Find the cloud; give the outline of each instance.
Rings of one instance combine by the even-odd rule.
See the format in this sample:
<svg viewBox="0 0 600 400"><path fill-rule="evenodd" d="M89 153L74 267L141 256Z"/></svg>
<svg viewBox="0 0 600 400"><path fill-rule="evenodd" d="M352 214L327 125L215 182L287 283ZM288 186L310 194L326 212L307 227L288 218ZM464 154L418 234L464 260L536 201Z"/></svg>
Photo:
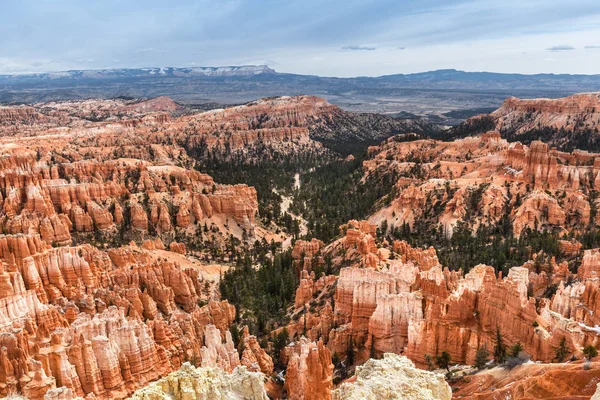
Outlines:
<svg viewBox="0 0 600 400"><path fill-rule="evenodd" d="M570 51L575 50L575 47L568 45L560 45L558 46L553 46L549 48L545 49L548 51L555 52L566 51Z"/></svg>
<svg viewBox="0 0 600 400"><path fill-rule="evenodd" d="M363 46L355 45L348 45L350 46L346 46L342 47L342 50L359 51L373 51L377 49L374 47Z"/></svg>
<svg viewBox="0 0 600 400"><path fill-rule="evenodd" d="M446 68L489 70L508 72L572 72L593 71L600 61L600 50L594 51L594 37L600 37L600 10L597 0L577 0L573 2L562 0L509 0L502 2L487 0L307 0L300 2L273 0L182 0L175 3L162 0L96 1L62 0L58 2L41 2L37 0L3 1L0 36L15 39L0 41L0 73L23 72L39 72L62 69L107 68L202 65L206 66L235 65L276 60L280 71L335 76L378 75ZM543 61L544 56L560 55L577 57L577 61L562 57L550 66ZM581 51L562 52L567 46L549 47L553 44L571 44ZM32 61L56 60L59 64L31 65ZM520 56L520 52L529 52L528 57Z"/></svg>
<svg viewBox="0 0 600 400"><path fill-rule="evenodd" d="M587 45L589 46L585 46L585 49L600 49L600 45Z"/></svg>
<svg viewBox="0 0 600 400"><path fill-rule="evenodd" d="M133 50L134 53L149 53L157 51L153 48L143 48L139 49Z"/></svg>

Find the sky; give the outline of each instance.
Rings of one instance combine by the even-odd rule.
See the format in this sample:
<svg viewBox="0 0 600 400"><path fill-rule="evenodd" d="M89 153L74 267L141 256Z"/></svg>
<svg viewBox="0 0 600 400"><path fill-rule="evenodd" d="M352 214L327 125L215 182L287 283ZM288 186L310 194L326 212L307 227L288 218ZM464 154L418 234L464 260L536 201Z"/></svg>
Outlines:
<svg viewBox="0 0 600 400"><path fill-rule="evenodd" d="M502 1L468 0L201 0L194 1L117 0L20 0L3 2L0 20L0 74L58 71L74 69L211 66L265 64L280 72L346 77L409 73L451 68L463 70L521 73L565 73L600 74L600 0L506 0Z"/></svg>

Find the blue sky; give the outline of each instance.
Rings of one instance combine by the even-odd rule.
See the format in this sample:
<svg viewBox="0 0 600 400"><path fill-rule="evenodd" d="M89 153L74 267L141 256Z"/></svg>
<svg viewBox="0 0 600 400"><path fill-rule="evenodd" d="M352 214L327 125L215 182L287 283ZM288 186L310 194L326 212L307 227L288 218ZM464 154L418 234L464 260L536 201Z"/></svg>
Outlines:
<svg viewBox="0 0 600 400"><path fill-rule="evenodd" d="M417 72L445 68L455 68L469 71L583 73L600 73L600 0L506 0L502 1L444 0L303 0L239 0L161 1L67 0L63 1L21 0L3 3L0 18L0 73L16 73L101 68L266 64L282 72L338 76L378 75Z"/></svg>

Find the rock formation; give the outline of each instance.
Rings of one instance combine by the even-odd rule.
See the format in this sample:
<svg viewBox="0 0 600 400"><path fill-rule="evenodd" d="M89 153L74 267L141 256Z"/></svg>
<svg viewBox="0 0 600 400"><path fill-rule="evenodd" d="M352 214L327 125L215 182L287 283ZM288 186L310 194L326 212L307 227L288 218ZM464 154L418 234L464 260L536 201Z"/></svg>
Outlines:
<svg viewBox="0 0 600 400"><path fill-rule="evenodd" d="M371 226L354 222L345 228L349 234L321 250L333 257L334 263L354 266L341 268L338 276L322 276L317 282L304 271L296 295L295 310L287 327L290 336L296 337L302 332L315 341L321 338L330 351L344 357L352 350L354 362L360 364L370 357L389 353L404 354L420 366L427 365L425 355L435 356L446 350L455 363L474 364L477 349L484 345L493 349L496 331L499 327L507 343L520 342L533 359L549 362L555 358L555 350L565 338L569 354L579 355L586 345L598 345L595 326L600 324L596 316L599 311L599 282L594 272L600 264L593 251L586 251L580 268L581 282L574 281L565 263L558 265L551 258L547 274L535 273L535 261L510 269L506 278L496 274L492 266L478 265L465 275L458 271L451 271L441 266L433 249L418 249L399 241L381 247L376 243L367 245ZM551 299L530 297L530 291L542 293L551 285L557 285L557 292ZM371 258L378 261L371 263L363 262Z"/></svg>
<svg viewBox="0 0 600 400"><path fill-rule="evenodd" d="M331 399L331 391L333 387L333 371L334 367L331 360L331 353L327 347L326 348L321 340L317 343L309 342L303 337L301 340L295 343L287 356L288 360L286 372L285 386L289 400L326 400Z"/></svg>
<svg viewBox="0 0 600 400"><path fill-rule="evenodd" d="M520 141L527 143L532 140L542 140L554 147L571 151L575 149L590 150L596 151L600 150L600 137L598 133L600 122L600 93L582 93L563 98L551 99L520 99L513 97L506 99L500 108L489 114L472 117L459 126L447 132L447 138L453 138L478 135L488 131L497 132L510 141Z"/></svg>
<svg viewBox="0 0 600 400"><path fill-rule="evenodd" d="M182 400L187 399L210 400L228 400L232 399L267 400L267 395L264 386L264 375L260 373L247 371L245 367L237 367L233 372L229 373L217 368L196 368L186 362L180 369L134 393L131 398L137 400L165 400L169 399Z"/></svg>
<svg viewBox="0 0 600 400"><path fill-rule="evenodd" d="M596 387L595 383L600 379L600 369L595 362L589 369L584 369L581 362L562 364L564 363L544 364L527 363L508 371L497 368L480 372L458 381L453 387L454 391L453 398L462 399L479 399L477 400L507 398L520 399L518 398L537 399L566 398L594 398Z"/></svg>
<svg viewBox="0 0 600 400"><path fill-rule="evenodd" d="M357 367L355 379L352 383L344 383L332 393L332 400L373 400L382 399L448 400L452 399L452 390L441 375L417 369L409 359L392 354L384 354L384 358L380 360L368 360L364 365Z"/></svg>
<svg viewBox="0 0 600 400"><path fill-rule="evenodd" d="M41 397L52 388L64 386L76 396L91 394L121 399L137 388L176 369L186 360L204 361L205 353L201 346L211 346L211 328L220 337L225 334L235 317L235 309L226 302L212 302L202 307L198 306L200 284L196 270L164 260L152 260L153 250L144 250L133 245L103 252L90 245L53 248L43 242L38 235L0 237L2 252L0 315L1 344L3 350L0 371L4 384L0 388L3 394L18 390L31 397ZM231 343L229 351L237 356L237 352Z"/></svg>
<svg viewBox="0 0 600 400"><path fill-rule="evenodd" d="M518 236L526 229L538 230L549 229L565 232L581 232L590 221L591 210L595 209L597 200L588 195L600 173L600 163L595 162L596 154L579 151L568 153L550 149L547 144L535 140L529 147L518 143L509 143L497 135L487 134L480 137L471 137L451 142L441 142L429 140L419 140L411 142L398 142L391 138L381 145L369 148L370 158L364 162L367 177L372 174L399 176L396 185L398 195L391 203L374 214L368 221L379 226L385 221L389 229L400 228L407 223L413 230L417 223L443 230L449 237L460 222L475 231L482 225L496 225L504 218L508 218L512 223L514 234Z"/></svg>

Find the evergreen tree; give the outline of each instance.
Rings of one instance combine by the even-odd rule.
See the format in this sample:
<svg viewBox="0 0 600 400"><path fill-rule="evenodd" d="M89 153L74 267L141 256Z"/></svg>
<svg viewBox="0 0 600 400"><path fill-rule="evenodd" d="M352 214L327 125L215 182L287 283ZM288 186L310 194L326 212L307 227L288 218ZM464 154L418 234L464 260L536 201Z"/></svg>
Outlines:
<svg viewBox="0 0 600 400"><path fill-rule="evenodd" d="M281 350L286 346L288 342L289 336L287 329L284 327L279 333L275 335L273 343L273 356L275 361L278 362L280 358Z"/></svg>
<svg viewBox="0 0 600 400"><path fill-rule="evenodd" d="M514 358L518 357L521 352L523 351L523 347L519 341L511 346L509 353L509 356Z"/></svg>
<svg viewBox="0 0 600 400"><path fill-rule="evenodd" d="M502 335L499 326L497 326L495 341L494 354L495 361L498 363L502 363L505 361L506 355L506 346Z"/></svg>
<svg viewBox="0 0 600 400"><path fill-rule="evenodd" d="M230 326L230 330L229 328L232 338L232 340L235 346L239 346L238 345L240 341L240 333L238 325L234 323Z"/></svg>
<svg viewBox="0 0 600 400"><path fill-rule="evenodd" d="M598 355L598 352L596 348L592 345L587 345L583 350L583 354L587 359L591 361L592 359Z"/></svg>
<svg viewBox="0 0 600 400"><path fill-rule="evenodd" d="M489 355L489 351L487 350L487 346L484 344L477 350L475 358L475 367L478 369L483 369L486 365L488 361Z"/></svg>
<svg viewBox="0 0 600 400"><path fill-rule="evenodd" d="M451 357L449 353L445 351L443 351L440 355L436 357L436 363L440 369L446 369L449 373L450 371L449 366L451 361Z"/></svg>
<svg viewBox="0 0 600 400"><path fill-rule="evenodd" d="M555 350L555 360L560 363L560 362L564 362L567 356L570 352L565 337L563 337L559 345Z"/></svg>
<svg viewBox="0 0 600 400"><path fill-rule="evenodd" d="M354 364L354 351L352 341L351 339L348 345L346 353L346 364L348 368Z"/></svg>
<svg viewBox="0 0 600 400"><path fill-rule="evenodd" d="M428 366L428 370L431 371L434 369L434 365L432 356L428 354L425 354L424 358Z"/></svg>
<svg viewBox="0 0 600 400"><path fill-rule="evenodd" d="M373 335L371 335L370 350L370 358L372 359L376 359L376 352L375 348L374 339Z"/></svg>

